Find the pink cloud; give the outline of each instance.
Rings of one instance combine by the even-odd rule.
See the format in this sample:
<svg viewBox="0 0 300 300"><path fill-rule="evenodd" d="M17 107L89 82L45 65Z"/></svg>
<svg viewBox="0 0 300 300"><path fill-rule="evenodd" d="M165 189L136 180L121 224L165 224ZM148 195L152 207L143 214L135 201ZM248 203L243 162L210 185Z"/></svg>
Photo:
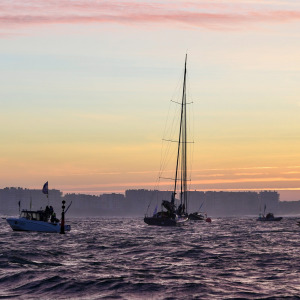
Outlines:
<svg viewBox="0 0 300 300"><path fill-rule="evenodd" d="M73 1L57 1L51 0L44 2L31 0L31 1L19 1L5 1L0 3L0 23L1 29L22 28L26 26L54 24L116 23L133 25L142 23L149 24L187 26L198 28L222 29L234 29L251 24L256 25L260 23L280 23L300 20L300 12L291 7L286 7L285 10L279 10L277 6L271 5L257 6L257 2L254 1L252 5L248 4L237 4L231 1L223 2L212 1L193 2L185 3L181 1L168 2L122 1L85 1L81 0Z"/></svg>

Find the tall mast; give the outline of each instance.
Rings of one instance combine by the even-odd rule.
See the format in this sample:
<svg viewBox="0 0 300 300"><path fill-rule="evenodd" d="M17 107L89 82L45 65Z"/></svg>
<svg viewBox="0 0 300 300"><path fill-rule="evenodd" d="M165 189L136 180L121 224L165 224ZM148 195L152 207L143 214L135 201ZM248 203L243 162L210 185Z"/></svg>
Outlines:
<svg viewBox="0 0 300 300"><path fill-rule="evenodd" d="M172 199L171 202L174 203L175 199L177 185L178 169L180 157L180 149L182 150L181 173L181 205L183 201L182 195L187 193L183 193L183 192L186 188L186 71L187 55L186 53L185 62L184 72L183 89L182 97L181 110L181 116L179 132L178 146L177 155L176 169L175 174L175 178L174 191L172 195ZM185 204L185 199L184 202Z"/></svg>
<svg viewBox="0 0 300 300"><path fill-rule="evenodd" d="M187 133L186 106L186 68L187 56L186 54L185 64L184 83L183 87L182 106L183 114L183 118L182 123L183 121L182 140L181 144L182 146L182 152L181 171L182 172L181 179L181 201L184 205L184 213L187 208Z"/></svg>

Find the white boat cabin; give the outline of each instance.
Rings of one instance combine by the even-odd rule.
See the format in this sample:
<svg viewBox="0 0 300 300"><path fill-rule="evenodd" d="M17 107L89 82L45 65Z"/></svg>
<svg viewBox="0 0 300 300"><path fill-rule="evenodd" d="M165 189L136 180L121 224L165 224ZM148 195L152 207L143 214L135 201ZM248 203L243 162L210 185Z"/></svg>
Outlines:
<svg viewBox="0 0 300 300"><path fill-rule="evenodd" d="M28 220L41 221L48 222L49 218L49 214L48 216L45 211L42 210L38 211L32 211L22 210L21 215L20 213L20 218L24 218Z"/></svg>

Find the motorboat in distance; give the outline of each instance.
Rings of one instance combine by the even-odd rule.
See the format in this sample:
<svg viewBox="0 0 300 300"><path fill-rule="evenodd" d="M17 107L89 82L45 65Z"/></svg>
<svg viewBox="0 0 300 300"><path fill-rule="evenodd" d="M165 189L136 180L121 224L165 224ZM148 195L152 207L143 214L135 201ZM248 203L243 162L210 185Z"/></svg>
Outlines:
<svg viewBox="0 0 300 300"><path fill-rule="evenodd" d="M211 223L212 221L210 217L206 217L208 216L204 213L198 212L193 212L195 213L190 213L188 216L189 220L196 221L205 221Z"/></svg>

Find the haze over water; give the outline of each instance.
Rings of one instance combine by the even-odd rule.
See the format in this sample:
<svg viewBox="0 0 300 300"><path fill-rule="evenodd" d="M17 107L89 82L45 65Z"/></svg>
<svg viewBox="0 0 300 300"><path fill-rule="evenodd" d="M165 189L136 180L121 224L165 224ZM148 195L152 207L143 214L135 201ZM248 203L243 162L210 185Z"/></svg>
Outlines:
<svg viewBox="0 0 300 300"><path fill-rule="evenodd" d="M299 229L294 218L285 218L280 222L258 222L249 218L221 218L213 220L211 224L203 222L191 222L180 228L152 227L144 224L142 218L77 218L69 220L73 230L65 235L18 232L13 232L3 219L1 219L0 247L0 297L6 299L100 299L226 299L230 298L251 299L299 299L300 287Z"/></svg>

